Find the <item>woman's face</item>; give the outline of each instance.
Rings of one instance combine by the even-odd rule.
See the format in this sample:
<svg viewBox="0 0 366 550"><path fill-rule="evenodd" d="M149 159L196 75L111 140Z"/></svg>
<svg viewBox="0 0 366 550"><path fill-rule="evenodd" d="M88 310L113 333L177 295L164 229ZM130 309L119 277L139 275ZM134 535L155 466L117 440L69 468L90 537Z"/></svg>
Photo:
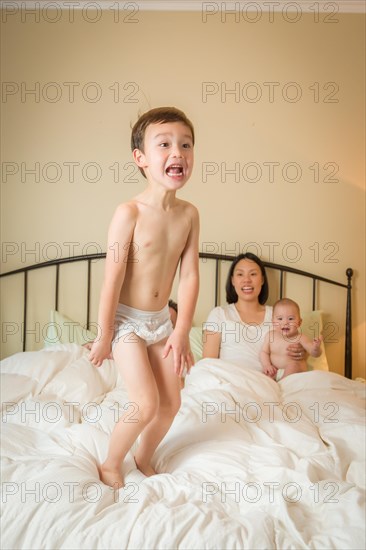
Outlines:
<svg viewBox="0 0 366 550"><path fill-rule="evenodd" d="M264 278L262 275L260 267L253 261L248 259L242 259L236 264L231 281L239 298L248 301L254 300L258 301L258 297L261 291L264 282Z"/></svg>

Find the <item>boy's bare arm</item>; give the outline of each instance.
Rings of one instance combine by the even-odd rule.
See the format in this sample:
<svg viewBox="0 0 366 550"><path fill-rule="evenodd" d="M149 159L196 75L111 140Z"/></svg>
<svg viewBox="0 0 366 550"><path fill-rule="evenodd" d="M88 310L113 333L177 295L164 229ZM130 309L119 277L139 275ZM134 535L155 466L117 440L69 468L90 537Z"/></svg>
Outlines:
<svg viewBox="0 0 366 550"><path fill-rule="evenodd" d="M111 342L114 334L114 320L121 287L125 277L129 247L132 241L134 228L136 223L136 210L134 206L130 204L122 204L117 209L112 219L108 233L108 241L104 276L100 299L98 315L98 334L93 346L89 357L91 362L96 366L100 366L104 360L110 355Z"/></svg>
<svg viewBox="0 0 366 550"><path fill-rule="evenodd" d="M320 334L319 338L315 338L311 340L304 334L302 334L300 340L301 345L302 345L307 352L313 357L319 357L321 354L321 350L320 348L323 338Z"/></svg>
<svg viewBox="0 0 366 550"><path fill-rule="evenodd" d="M187 240L186 245L181 255L178 292L178 313L176 325L174 331L168 340L164 349L164 357L166 357L171 349L174 357L174 370L180 376L187 365L188 372L193 364L193 358L189 344L189 332L191 328L198 295L199 287L199 217L197 209L193 205L189 205L191 213L191 228Z"/></svg>
<svg viewBox="0 0 366 550"><path fill-rule="evenodd" d="M199 290L199 217L197 209L191 205L192 213L192 223L190 232L188 236L187 242L181 256L179 276L178 297L178 314L176 327L183 330L189 331L191 327Z"/></svg>

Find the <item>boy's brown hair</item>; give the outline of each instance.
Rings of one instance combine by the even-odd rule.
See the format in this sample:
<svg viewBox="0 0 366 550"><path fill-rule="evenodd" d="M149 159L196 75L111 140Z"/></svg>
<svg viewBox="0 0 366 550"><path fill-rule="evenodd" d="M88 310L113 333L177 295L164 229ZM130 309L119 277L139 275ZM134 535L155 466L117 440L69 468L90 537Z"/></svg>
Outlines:
<svg viewBox="0 0 366 550"><path fill-rule="evenodd" d="M144 140L146 129L150 124L154 124L176 122L180 122L188 127L192 135L193 146L194 144L195 138L193 125L184 112L174 107L161 107L152 109L141 115L132 128L131 139L131 150L138 149L144 153ZM146 177L143 169L139 168L144 177Z"/></svg>

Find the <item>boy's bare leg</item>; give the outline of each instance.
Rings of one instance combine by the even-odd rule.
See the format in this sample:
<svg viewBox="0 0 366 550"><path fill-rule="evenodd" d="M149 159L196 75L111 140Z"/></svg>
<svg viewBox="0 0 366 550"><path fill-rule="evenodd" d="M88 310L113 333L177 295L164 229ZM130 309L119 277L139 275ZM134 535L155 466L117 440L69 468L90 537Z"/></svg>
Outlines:
<svg viewBox="0 0 366 550"><path fill-rule="evenodd" d="M174 371L172 350L166 359L162 358L164 346L167 340L163 340L147 348L153 375L156 381L156 385L159 393L159 407L156 415L145 428L140 437L140 443L135 456L135 461L138 468L147 476L152 475L156 473L151 464L152 457L156 449L168 431L180 407L180 396L181 386L180 378Z"/></svg>
<svg viewBox="0 0 366 550"><path fill-rule="evenodd" d="M129 408L116 425L111 435L107 458L100 468L100 477L102 482L113 487L122 487L124 482L121 471L122 462L133 444L146 425L151 421L158 411L159 397L155 379L153 375L145 343L135 335L130 335L122 340L115 346L113 355L124 381L128 394L129 402L137 405L136 410Z"/></svg>

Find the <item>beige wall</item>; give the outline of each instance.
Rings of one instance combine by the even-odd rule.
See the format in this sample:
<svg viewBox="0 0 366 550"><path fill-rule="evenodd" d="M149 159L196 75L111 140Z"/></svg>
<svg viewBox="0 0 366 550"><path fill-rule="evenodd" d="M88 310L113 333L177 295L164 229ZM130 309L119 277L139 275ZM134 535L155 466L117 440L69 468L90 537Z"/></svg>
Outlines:
<svg viewBox="0 0 366 550"><path fill-rule="evenodd" d="M81 12L75 12L75 22L70 22L67 13L57 22L50 24L51 12L34 23L34 17L9 16L2 26L2 76L7 94L3 99L2 154L2 209L3 271L55 257L105 249L106 230L115 205L143 189L144 181L133 169L129 147L130 127L140 112L159 105L174 105L184 109L194 123L197 137L195 171L181 196L197 204L201 214L201 250L234 251L257 248L263 258L345 281L345 269L351 265L355 272L353 296L354 376L365 376L365 290L364 85L364 15L336 14L337 22L314 21L314 14L303 14L300 21L291 24L279 13L271 23L267 13L255 24L230 16L222 23L219 13L203 22L201 12L183 13L140 12L115 22L109 10L95 23L85 20ZM341 372L342 358L334 346L327 346L333 369ZM5 289L3 299L15 309L12 291ZM200 322L207 313L201 300L196 319ZM337 296L330 299L343 312L344 304ZM25 171L36 166L39 176ZM37 96L24 93L33 86ZM76 163L72 180L70 163ZM237 173L224 172L236 167ZM94 101L96 91L101 97Z"/></svg>

